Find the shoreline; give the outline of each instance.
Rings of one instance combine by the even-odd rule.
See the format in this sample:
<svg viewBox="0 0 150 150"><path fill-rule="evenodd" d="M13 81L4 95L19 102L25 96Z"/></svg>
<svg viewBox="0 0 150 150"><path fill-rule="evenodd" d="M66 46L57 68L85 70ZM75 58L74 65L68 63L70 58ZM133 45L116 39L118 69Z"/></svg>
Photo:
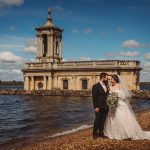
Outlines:
<svg viewBox="0 0 150 150"><path fill-rule="evenodd" d="M90 97L92 96L91 91L92 90L62 90L58 89L48 90L44 90L30 91L14 89L8 89L6 90L0 90L0 95L19 95L36 96L58 96L75 97ZM150 99L150 90L136 90L132 91L133 95L132 93L132 98L137 99Z"/></svg>
<svg viewBox="0 0 150 150"><path fill-rule="evenodd" d="M90 129L84 129L84 130L73 133L68 134L57 137L44 139L40 141L37 141L37 142L24 145L22 148L18 148L18 150L38 150L36 149L43 150L82 150L101 150L99 149L109 150L107 149L114 150L112 149L119 150L123 149L126 150L149 150L150 142L150 140L117 140L105 139L99 138L95 140L93 140L92 135L92 128L88 128ZM148 131L150 131L150 111L145 111L147 112L140 112L136 113L137 118L143 130Z"/></svg>

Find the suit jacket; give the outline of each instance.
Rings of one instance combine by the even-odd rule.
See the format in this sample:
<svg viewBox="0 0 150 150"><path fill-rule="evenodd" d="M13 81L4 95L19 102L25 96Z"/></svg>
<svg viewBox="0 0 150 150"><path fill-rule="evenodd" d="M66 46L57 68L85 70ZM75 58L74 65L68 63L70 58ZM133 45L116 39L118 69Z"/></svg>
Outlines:
<svg viewBox="0 0 150 150"><path fill-rule="evenodd" d="M92 90L92 94L93 104L94 108L108 108L108 106L106 102L108 94L109 94L108 88L107 87L107 92L105 92L101 84L99 82L97 83L94 85L93 84Z"/></svg>

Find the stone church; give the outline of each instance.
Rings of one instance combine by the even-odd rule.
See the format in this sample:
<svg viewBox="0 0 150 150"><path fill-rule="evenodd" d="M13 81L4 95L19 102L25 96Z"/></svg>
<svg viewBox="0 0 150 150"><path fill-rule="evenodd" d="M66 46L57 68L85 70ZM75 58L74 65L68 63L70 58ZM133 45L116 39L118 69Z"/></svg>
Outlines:
<svg viewBox="0 0 150 150"><path fill-rule="evenodd" d="M36 32L36 62L30 62L26 63L23 69L24 83L24 89L28 91L39 90L63 89L74 90L88 90L92 88L92 85L99 81L99 75L101 72L105 72L109 74L109 75L114 74L119 74L126 82L130 90L134 90L139 89L139 84L140 70L141 70L140 66L140 62L136 60L102 60L80 61L62 61L62 35L63 29L58 27L53 24L51 16L51 11L49 8L48 12L48 16L46 24L40 27L35 28Z"/></svg>

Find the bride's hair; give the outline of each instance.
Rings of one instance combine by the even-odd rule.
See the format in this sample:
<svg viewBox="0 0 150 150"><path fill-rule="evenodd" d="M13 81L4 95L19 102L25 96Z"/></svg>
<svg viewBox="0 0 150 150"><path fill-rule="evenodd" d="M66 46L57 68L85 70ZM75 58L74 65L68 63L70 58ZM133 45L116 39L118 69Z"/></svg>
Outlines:
<svg viewBox="0 0 150 150"><path fill-rule="evenodd" d="M118 83L120 83L119 77L116 75L111 75L112 78Z"/></svg>

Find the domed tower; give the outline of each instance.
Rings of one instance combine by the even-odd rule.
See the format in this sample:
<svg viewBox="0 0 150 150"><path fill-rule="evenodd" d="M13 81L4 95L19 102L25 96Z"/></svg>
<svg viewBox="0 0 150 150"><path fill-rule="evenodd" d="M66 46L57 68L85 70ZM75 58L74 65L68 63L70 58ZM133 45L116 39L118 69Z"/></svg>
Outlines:
<svg viewBox="0 0 150 150"><path fill-rule="evenodd" d="M61 29L53 24L51 16L51 10L49 7L48 12L48 16L47 21L44 26L35 28L36 32L37 30L36 39L37 46L36 51L37 55L36 60L38 62L46 62L57 63L61 63L62 59L62 35L63 29Z"/></svg>

